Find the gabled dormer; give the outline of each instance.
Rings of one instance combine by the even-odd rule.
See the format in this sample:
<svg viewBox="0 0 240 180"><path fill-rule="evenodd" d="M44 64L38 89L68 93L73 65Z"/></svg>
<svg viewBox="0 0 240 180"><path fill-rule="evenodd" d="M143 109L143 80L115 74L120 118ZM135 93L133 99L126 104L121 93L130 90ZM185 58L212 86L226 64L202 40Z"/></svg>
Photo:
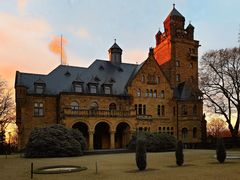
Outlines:
<svg viewBox="0 0 240 180"><path fill-rule="evenodd" d="M46 84L40 77L38 80L34 82L34 92L37 94L44 94L46 88Z"/></svg>
<svg viewBox="0 0 240 180"><path fill-rule="evenodd" d="M84 88L83 87L84 83L82 79L81 80L79 73L76 78L72 83L73 90L74 92L83 93L84 92Z"/></svg>

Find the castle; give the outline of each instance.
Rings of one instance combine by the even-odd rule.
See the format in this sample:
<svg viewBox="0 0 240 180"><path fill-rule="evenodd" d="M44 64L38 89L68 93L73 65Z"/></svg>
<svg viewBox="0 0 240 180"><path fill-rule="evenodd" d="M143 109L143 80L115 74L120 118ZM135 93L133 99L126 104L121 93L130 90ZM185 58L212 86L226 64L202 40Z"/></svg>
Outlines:
<svg viewBox="0 0 240 180"><path fill-rule="evenodd" d="M185 28L185 18L174 7L164 22L164 32L158 31L156 35L156 48L150 48L148 58L140 64L130 64L122 62L122 50L115 41L113 45L109 50L109 60L96 60L87 68L64 65L60 65L47 75L26 73L17 71L15 80L16 100L16 120L18 128L19 142L19 149L24 148L27 142L31 130L35 127L42 127L51 124L62 124L69 128L76 128L80 130L86 138L89 149L125 148L128 143L132 134L138 131L147 131L171 134L186 144L193 144L200 143L206 134L206 123L203 117L203 111L202 94L198 87L198 53L199 41L194 40L194 27L190 24Z"/></svg>

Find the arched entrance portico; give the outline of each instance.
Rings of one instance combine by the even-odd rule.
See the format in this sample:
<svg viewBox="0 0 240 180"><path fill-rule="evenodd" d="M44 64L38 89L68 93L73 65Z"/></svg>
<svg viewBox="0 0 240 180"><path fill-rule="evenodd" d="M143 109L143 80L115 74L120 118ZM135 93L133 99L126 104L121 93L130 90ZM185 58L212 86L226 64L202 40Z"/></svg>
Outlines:
<svg viewBox="0 0 240 180"><path fill-rule="evenodd" d="M81 122L76 122L78 123L73 124L72 128L74 129L78 129L83 135L86 139L87 147L88 150L89 144L89 138L88 127L85 123Z"/></svg>
<svg viewBox="0 0 240 180"><path fill-rule="evenodd" d="M131 137L130 132L130 128L129 124L125 122L122 122L118 124L116 128L115 141L115 147L118 148L126 148L126 146L127 146L129 142Z"/></svg>
<svg viewBox="0 0 240 180"><path fill-rule="evenodd" d="M110 127L108 123L104 122L100 122L95 126L94 137L94 149L109 149L110 147Z"/></svg>

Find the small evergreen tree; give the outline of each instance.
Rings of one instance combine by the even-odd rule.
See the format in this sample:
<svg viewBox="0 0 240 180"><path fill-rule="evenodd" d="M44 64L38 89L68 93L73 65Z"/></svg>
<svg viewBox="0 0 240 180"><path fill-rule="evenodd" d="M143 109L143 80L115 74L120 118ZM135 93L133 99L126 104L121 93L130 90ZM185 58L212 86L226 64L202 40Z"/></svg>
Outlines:
<svg viewBox="0 0 240 180"><path fill-rule="evenodd" d="M147 165L146 158L146 150L145 141L143 139L139 139L137 140L136 153L136 162L137 166L140 171L145 170Z"/></svg>
<svg viewBox="0 0 240 180"><path fill-rule="evenodd" d="M217 140L217 147L216 151L217 159L219 162L220 163L224 163L224 162L226 158L226 152L223 140L224 139L220 138Z"/></svg>
<svg viewBox="0 0 240 180"><path fill-rule="evenodd" d="M180 166L184 163L184 161L183 146L182 141L178 141L176 149L175 157L176 155L176 163L179 167Z"/></svg>

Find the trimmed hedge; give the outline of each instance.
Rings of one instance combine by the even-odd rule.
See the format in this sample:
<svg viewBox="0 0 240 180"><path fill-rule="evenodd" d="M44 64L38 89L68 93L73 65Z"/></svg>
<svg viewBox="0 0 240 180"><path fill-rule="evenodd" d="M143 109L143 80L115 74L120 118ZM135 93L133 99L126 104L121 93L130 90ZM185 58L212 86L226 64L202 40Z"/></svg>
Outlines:
<svg viewBox="0 0 240 180"><path fill-rule="evenodd" d="M217 159L219 162L220 163L224 163L224 162L226 158L226 152L223 140L224 139L220 138L217 140L217 144L216 155Z"/></svg>
<svg viewBox="0 0 240 180"><path fill-rule="evenodd" d="M139 139L137 140L136 155L136 162L137 166L140 171L145 170L147 165L146 156L146 150L145 141L143 139Z"/></svg>
<svg viewBox="0 0 240 180"><path fill-rule="evenodd" d="M86 145L86 141L82 134L83 133L77 132L74 130L70 130L66 128L62 125L52 125L47 127L41 128L35 128L31 133L27 144L25 150L25 157L33 158L34 157L54 157L75 156L82 155L83 153L83 149Z"/></svg>
<svg viewBox="0 0 240 180"><path fill-rule="evenodd" d="M182 141L178 141L175 154L176 158L176 163L179 167L180 166L184 163L184 161L183 146Z"/></svg>
<svg viewBox="0 0 240 180"><path fill-rule="evenodd" d="M146 150L149 152L159 152L164 151L175 150L175 148L177 141L175 137L169 134L163 133L158 133L142 132L138 132L138 133L133 135L128 146L129 151L130 150L134 150L135 152L136 146L137 136L142 138L143 139L144 139L146 146Z"/></svg>

